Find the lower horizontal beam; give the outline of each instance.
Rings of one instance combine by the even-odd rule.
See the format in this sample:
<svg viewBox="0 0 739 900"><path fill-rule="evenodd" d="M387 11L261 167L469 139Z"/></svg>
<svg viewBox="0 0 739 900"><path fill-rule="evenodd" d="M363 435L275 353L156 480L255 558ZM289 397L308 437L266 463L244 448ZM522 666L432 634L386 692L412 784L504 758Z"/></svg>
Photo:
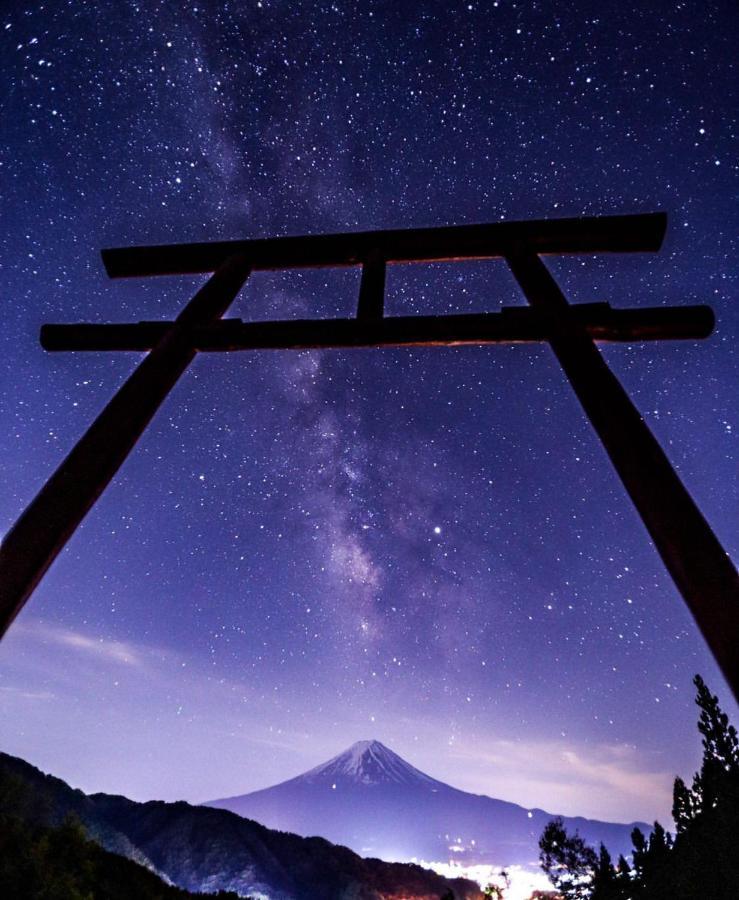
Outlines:
<svg viewBox="0 0 739 900"><path fill-rule="evenodd" d="M561 315L556 320L541 311L525 307L508 307L497 313L432 316L391 317L379 319L288 320L246 323L239 319L221 320L213 324L192 329L193 349L208 352L257 349L293 349L404 346L445 346L535 342L547 340L563 324ZM594 340L621 342L670 339L698 339L707 337L714 328L714 314L708 306L614 310L606 303L572 305L565 315L584 328ZM131 324L95 324L43 325L41 331L41 344L47 351L146 351L152 348L171 327L170 322L142 322Z"/></svg>

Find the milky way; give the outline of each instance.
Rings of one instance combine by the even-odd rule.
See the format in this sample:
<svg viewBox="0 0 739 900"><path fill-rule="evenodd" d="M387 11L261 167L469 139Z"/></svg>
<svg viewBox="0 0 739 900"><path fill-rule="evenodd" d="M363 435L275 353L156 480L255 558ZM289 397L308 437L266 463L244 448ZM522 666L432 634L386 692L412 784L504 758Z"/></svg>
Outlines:
<svg viewBox="0 0 739 900"><path fill-rule="evenodd" d="M615 818L668 816L670 777L691 775L698 759L690 678L699 670L735 711L718 671L548 346L450 349L240 353L200 356L179 383L126 464L44 580L0 648L1 746L85 788L149 797L201 799L258 788L316 764L356 740L377 737L424 771L461 787L559 811ZM37 340L41 323L172 318L203 279L107 280L98 253L106 246L666 210L670 227L661 253L553 259L549 263L572 302L608 301L618 307L711 303L719 324L707 341L607 346L606 355L726 548L736 557L736 177L736 12L732 3L662 3L154 3L31 3L1 18L3 83L0 149L3 326L0 526L6 531L138 360L136 354L45 354ZM389 315L481 311L524 302L502 262L391 267L385 307ZM253 275L231 312L246 319L347 316L355 311L359 273L353 270Z"/></svg>

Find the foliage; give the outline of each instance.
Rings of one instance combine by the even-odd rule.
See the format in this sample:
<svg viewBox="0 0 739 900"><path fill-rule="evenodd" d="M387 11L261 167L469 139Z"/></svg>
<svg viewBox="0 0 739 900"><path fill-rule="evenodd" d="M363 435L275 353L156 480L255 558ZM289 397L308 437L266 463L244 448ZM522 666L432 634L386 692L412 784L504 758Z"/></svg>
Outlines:
<svg viewBox="0 0 739 900"><path fill-rule="evenodd" d="M736 847L739 830L739 742L736 731L699 675L695 675L696 703L700 710L698 728L702 736L703 754L701 769L694 777L691 788L679 777L674 782L673 811L677 834L674 840L657 821L648 839L637 827L632 834L633 850L631 866L622 856L614 867L606 848L602 844L597 855L578 835L570 836L562 826L561 820L554 820L547 825L540 840L540 858L542 867L565 900L688 900L735 900L739 895L739 854Z"/></svg>
<svg viewBox="0 0 739 900"><path fill-rule="evenodd" d="M559 893L567 900L579 900L590 897L589 887L597 862L597 856L576 831L574 835L569 835L564 827L562 819L558 817L548 823L539 842L541 866Z"/></svg>
<svg viewBox="0 0 739 900"><path fill-rule="evenodd" d="M4 814L0 819L0 896L30 900L92 900L103 897L107 900L129 900L132 896L144 900L184 900L205 895L191 893L168 885L147 869L127 859L104 850L87 838L84 828L76 818L69 816L60 827L52 828L32 825ZM215 896L225 900L238 900L237 894L222 892Z"/></svg>

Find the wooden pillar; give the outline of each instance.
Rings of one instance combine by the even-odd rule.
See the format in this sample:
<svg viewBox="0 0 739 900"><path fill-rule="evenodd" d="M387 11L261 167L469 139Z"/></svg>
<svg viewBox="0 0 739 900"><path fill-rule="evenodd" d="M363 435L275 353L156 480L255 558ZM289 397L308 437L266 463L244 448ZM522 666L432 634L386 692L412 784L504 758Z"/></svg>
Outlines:
<svg viewBox="0 0 739 900"><path fill-rule="evenodd" d="M89 510L115 475L159 407L195 355L191 330L219 319L239 292L252 269L245 256L234 256L227 260L192 299L171 326L103 410L8 533L0 546L0 636L4 634L36 586Z"/></svg>
<svg viewBox="0 0 739 900"><path fill-rule="evenodd" d="M661 557L689 608L735 696L739 701L739 577L735 568L634 405L585 330L571 315L571 308L554 279L538 255L522 249L507 256L507 262L531 306L551 314L552 335L550 344L637 509Z"/></svg>
<svg viewBox="0 0 739 900"><path fill-rule="evenodd" d="M375 321L383 318L384 312L384 297L386 274L386 262L379 250L373 249L367 255L363 263L357 313L357 319L364 321Z"/></svg>

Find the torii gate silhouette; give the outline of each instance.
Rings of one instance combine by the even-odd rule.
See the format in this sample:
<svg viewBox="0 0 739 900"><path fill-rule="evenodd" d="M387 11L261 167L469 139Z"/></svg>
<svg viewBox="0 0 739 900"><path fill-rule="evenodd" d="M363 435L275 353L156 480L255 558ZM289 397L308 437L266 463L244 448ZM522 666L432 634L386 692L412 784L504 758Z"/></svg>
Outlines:
<svg viewBox="0 0 739 900"><path fill-rule="evenodd" d="M164 399L197 352L266 349L432 346L547 341L553 350L733 692L739 701L739 575L631 400L598 351L595 341L629 341L708 337L714 326L713 312L706 306L616 310L606 303L570 305L540 257L545 254L658 251L668 223L665 213L653 213L325 235L109 249L101 255L111 278L214 272L174 321L131 324L44 325L40 339L45 350L111 350L150 351L19 518L0 546L0 635L4 634L62 548L120 467ZM508 307L497 313L439 316L383 317L386 264L505 258L530 307ZM362 266L356 319L255 322L221 318L253 271L291 268Z"/></svg>

